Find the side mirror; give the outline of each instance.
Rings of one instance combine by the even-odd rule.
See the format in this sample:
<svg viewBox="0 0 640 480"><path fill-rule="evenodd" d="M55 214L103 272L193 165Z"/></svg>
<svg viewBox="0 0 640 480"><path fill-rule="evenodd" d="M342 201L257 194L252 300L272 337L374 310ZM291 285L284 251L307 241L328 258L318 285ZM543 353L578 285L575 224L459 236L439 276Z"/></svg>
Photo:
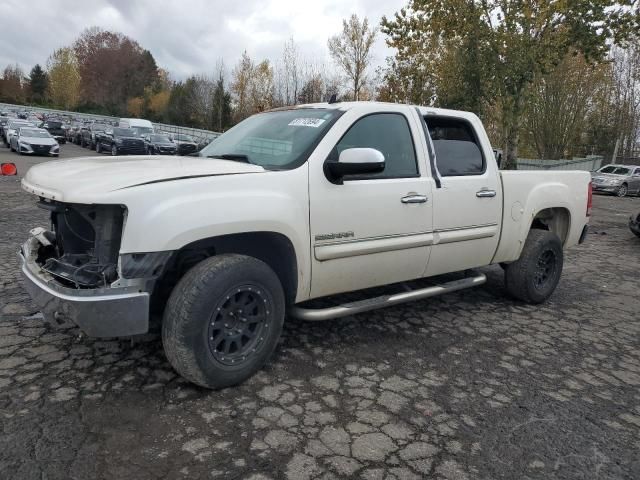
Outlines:
<svg viewBox="0 0 640 480"><path fill-rule="evenodd" d="M341 185L343 176L352 175L374 174L384 171L385 165L385 159L383 153L373 148L351 148L342 151L339 156L338 161L329 161L325 162L325 173L330 181Z"/></svg>

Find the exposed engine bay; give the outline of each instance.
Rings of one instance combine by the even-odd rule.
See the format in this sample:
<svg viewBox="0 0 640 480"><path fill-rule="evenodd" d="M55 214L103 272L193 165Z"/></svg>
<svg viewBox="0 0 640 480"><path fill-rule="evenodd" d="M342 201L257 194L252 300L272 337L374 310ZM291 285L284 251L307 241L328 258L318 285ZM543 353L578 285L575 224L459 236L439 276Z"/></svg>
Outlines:
<svg viewBox="0 0 640 480"><path fill-rule="evenodd" d="M51 212L51 231L35 228L31 233L39 242L36 261L41 268L66 286L77 288L96 288L108 286L118 278L117 265L125 213L125 208L119 205L94 205L72 204L41 199L38 206Z"/></svg>

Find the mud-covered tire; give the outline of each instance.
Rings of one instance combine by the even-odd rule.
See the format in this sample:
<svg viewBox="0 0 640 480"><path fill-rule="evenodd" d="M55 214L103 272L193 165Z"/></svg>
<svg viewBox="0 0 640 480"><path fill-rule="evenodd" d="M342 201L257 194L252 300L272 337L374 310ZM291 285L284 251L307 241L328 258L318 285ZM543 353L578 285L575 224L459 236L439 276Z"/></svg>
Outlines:
<svg viewBox="0 0 640 480"><path fill-rule="evenodd" d="M186 379L203 387L218 389L236 385L248 379L265 364L276 348L282 329L285 313L285 297L279 278L269 266L256 258L235 254L224 254L203 260L185 274L172 291L165 309L162 328L162 341L167 358L176 371ZM244 299L249 299L243 304L248 307L244 312L238 307ZM255 325L253 332L247 330Z"/></svg>
<svg viewBox="0 0 640 480"><path fill-rule="evenodd" d="M520 258L516 261L507 265L505 269L505 283L508 293L512 296L527 303L536 304L542 303L552 295L560 279L563 266L563 256L562 243L556 234L545 230L532 229L529 233L521 254Z"/></svg>

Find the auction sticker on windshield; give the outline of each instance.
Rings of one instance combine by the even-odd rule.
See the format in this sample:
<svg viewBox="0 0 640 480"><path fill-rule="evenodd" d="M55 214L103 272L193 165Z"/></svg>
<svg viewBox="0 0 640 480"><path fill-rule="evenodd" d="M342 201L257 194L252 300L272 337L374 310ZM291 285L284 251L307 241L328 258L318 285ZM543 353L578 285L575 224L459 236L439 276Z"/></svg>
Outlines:
<svg viewBox="0 0 640 480"><path fill-rule="evenodd" d="M297 118L293 120L287 125L292 126L304 126L317 128L325 122L325 119L313 118Z"/></svg>

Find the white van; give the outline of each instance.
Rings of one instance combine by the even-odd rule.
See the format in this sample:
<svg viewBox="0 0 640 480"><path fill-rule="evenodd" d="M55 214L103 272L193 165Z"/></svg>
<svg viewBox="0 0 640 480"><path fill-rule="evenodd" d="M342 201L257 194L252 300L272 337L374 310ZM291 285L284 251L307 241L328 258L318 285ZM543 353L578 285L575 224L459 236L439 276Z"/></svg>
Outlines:
<svg viewBox="0 0 640 480"><path fill-rule="evenodd" d="M138 136L145 136L154 133L154 129L153 125L149 120L134 118L121 118L118 126L122 128L130 128L135 131Z"/></svg>

